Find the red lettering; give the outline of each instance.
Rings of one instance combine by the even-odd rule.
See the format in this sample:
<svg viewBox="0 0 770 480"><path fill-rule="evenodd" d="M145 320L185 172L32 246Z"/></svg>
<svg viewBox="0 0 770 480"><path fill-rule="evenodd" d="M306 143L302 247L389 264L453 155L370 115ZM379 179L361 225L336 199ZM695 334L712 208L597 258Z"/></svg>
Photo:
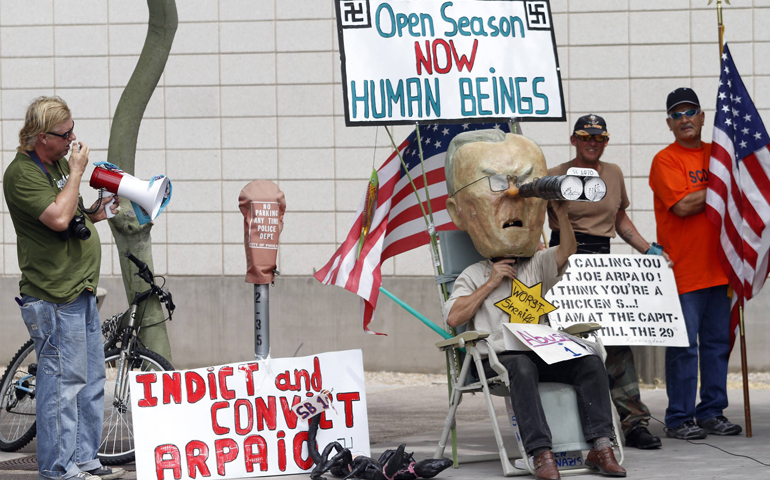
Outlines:
<svg viewBox="0 0 770 480"><path fill-rule="evenodd" d="M187 395L187 403L195 403L204 397L206 388L204 379L196 372L189 371L185 373L185 379Z"/></svg>
<svg viewBox="0 0 770 480"><path fill-rule="evenodd" d="M316 392L320 392L322 389L322 378L320 368L320 363L318 357L314 357L314 370L311 376L311 383L312 387Z"/></svg>
<svg viewBox="0 0 770 480"><path fill-rule="evenodd" d="M475 61L475 57L477 49L478 43L478 39L475 39L473 45L470 63L464 54L458 57L457 51L453 42L453 40L449 40L453 54L455 62L458 68L458 71L461 72L464 66L468 72L471 72Z"/></svg>
<svg viewBox="0 0 770 480"><path fill-rule="evenodd" d="M276 378L276 386L279 390L283 391L290 390L294 391L296 390L300 390L300 385L292 385L289 373L289 371L285 372L277 375Z"/></svg>
<svg viewBox="0 0 770 480"><path fill-rule="evenodd" d="M217 467L217 471L219 475L224 476L225 474L225 464L233 461L237 458L238 450L238 445L234 440L228 438L215 440L215 447Z"/></svg>
<svg viewBox="0 0 770 480"><path fill-rule="evenodd" d="M227 366L220 369L218 373L220 390L223 399L227 400L231 400L235 398L235 392L227 388L226 382L226 378L233 375L233 369L231 366Z"/></svg>
<svg viewBox="0 0 770 480"><path fill-rule="evenodd" d="M263 398L259 397L255 399L257 424L257 429L261 432L264 428L264 423L266 423L269 430L276 430L276 424L277 413L276 404L276 397L271 395L268 399L268 404L266 405Z"/></svg>
<svg viewBox="0 0 770 480"><path fill-rule="evenodd" d="M251 404L249 400L245 399L237 399L234 406L235 414L235 430L237 434L241 435L245 435L249 433L252 429L254 420L253 415L253 409ZM241 424L240 407L245 405L247 413L248 424L246 428L241 428Z"/></svg>
<svg viewBox="0 0 770 480"><path fill-rule="evenodd" d="M254 464L258 463L261 471L267 471L268 467L267 454L267 444L263 437L258 435L253 435L245 439L244 444L245 463L247 472L252 473L254 470ZM257 454L254 453L254 445L257 449Z"/></svg>
<svg viewBox="0 0 770 480"><path fill-rule="evenodd" d="M229 428L223 427L219 425L217 419L216 415L218 410L224 408L229 408L229 403L224 401L219 401L212 404L211 409L211 414L212 428L215 434L219 435L223 435L229 432Z"/></svg>
<svg viewBox="0 0 770 480"><path fill-rule="evenodd" d="M174 403L181 404L182 399L181 388L181 375L179 372L175 372L171 375L164 373L163 376L163 404L169 404L173 396Z"/></svg>
<svg viewBox="0 0 770 480"><path fill-rule="evenodd" d="M353 416L352 401L360 401L360 396L358 392L349 392L345 393L337 393L336 397L338 401L344 402L345 418L345 423L347 428L353 427Z"/></svg>
<svg viewBox="0 0 770 480"><path fill-rule="evenodd" d="M426 47L427 59L425 58L419 45L419 42L415 41L415 51L417 75L422 75L422 67L424 66L428 74L432 74L432 67L430 49L430 43L427 39L425 42Z"/></svg>
<svg viewBox="0 0 770 480"><path fill-rule="evenodd" d="M205 462L208 458L209 450L205 442L194 440L186 444L186 454L189 477L196 479L196 469L204 477L210 477L210 472Z"/></svg>
<svg viewBox="0 0 770 480"><path fill-rule="evenodd" d="M259 370L259 363L248 363L250 364L241 365L238 367L240 371L246 371L246 378L247 392L248 396L254 396L255 392L255 388L254 384L253 373Z"/></svg>
<svg viewBox="0 0 770 480"><path fill-rule="evenodd" d="M311 390L310 382L310 378L309 374L306 369L299 370L295 369L294 373L295 377L296 390L301 390L302 381L303 377L305 381L305 390Z"/></svg>
<svg viewBox="0 0 770 480"><path fill-rule="evenodd" d="M181 456L177 447L172 444L166 444L155 447L155 453L156 474L158 480L164 480L164 470L168 469L172 469L174 479L181 479ZM167 455L172 456L167 459L162 458Z"/></svg>
<svg viewBox="0 0 770 480"><path fill-rule="evenodd" d="M333 425L332 421L328 420L326 417L326 411L324 411L321 415L321 417L319 423L319 428L322 429L330 429L334 426Z"/></svg>
<svg viewBox="0 0 770 480"><path fill-rule="evenodd" d="M306 470L310 468L314 465L312 458L309 454L308 450L308 457L305 459L302 458L302 449L303 443L308 443L308 432L304 431L305 432L299 432L294 438L293 444L294 456L294 461L301 469Z"/></svg>
<svg viewBox="0 0 770 480"><path fill-rule="evenodd" d="M434 65L435 67L436 73L444 74L450 71L452 67L452 60L451 49L449 45L445 40L441 39L434 40L432 48ZM436 50L437 45L440 45L444 48L446 57L446 66L442 68L438 63L438 58Z"/></svg>
<svg viewBox="0 0 770 480"><path fill-rule="evenodd" d="M144 398L139 400L138 405L140 407L153 407L157 405L158 401L156 397L152 396L151 384L157 382L157 375L153 373L148 374L141 374L136 376L136 381L143 384L144 388L143 390Z"/></svg>
<svg viewBox="0 0 770 480"><path fill-rule="evenodd" d="M278 440L278 457L279 468L281 471L285 471L287 462L286 456L285 439L284 441L285 432L281 431L277 433Z"/></svg>
<svg viewBox="0 0 770 480"><path fill-rule="evenodd" d="M208 376L208 383L210 399L212 400L216 400L217 398L216 381L216 377L214 373L209 371Z"/></svg>
<svg viewBox="0 0 770 480"><path fill-rule="evenodd" d="M289 407L286 397L280 397L281 405L286 423L289 429L295 429L297 424L297 416L291 409L298 404L302 400L300 396L294 395L292 405L293 406Z"/></svg>

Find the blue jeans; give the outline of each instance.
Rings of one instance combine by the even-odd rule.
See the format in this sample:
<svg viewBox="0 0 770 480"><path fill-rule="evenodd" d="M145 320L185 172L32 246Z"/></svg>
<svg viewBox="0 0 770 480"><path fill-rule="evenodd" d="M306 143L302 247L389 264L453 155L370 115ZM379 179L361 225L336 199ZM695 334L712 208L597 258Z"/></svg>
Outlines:
<svg viewBox="0 0 770 480"><path fill-rule="evenodd" d="M101 438L104 409L103 399L105 378L104 355L100 322L95 296L85 290L76 300L65 304L50 303L27 295L22 296L21 314L35 345L38 362L36 382L37 458L40 480L69 479L81 472L101 468L101 463L96 457Z"/></svg>
<svg viewBox="0 0 770 480"><path fill-rule="evenodd" d="M688 335L689 347L667 347L666 352L666 383L669 402L665 418L666 426L677 427L686 421L695 419L702 421L721 415L728 404L726 385L727 372L730 347L729 343L730 301L727 295L727 285L693 291L679 295ZM701 376L700 403L695 406L698 375L698 366L699 358Z"/></svg>

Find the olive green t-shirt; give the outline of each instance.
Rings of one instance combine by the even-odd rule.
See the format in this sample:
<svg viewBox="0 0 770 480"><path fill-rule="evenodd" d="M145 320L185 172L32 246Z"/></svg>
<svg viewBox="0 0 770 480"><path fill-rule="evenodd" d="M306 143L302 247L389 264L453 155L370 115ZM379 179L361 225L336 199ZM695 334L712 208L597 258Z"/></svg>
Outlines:
<svg viewBox="0 0 770 480"><path fill-rule="evenodd" d="M59 238L59 234L38 220L42 213L53 203L69 177L69 168L65 158L52 165L45 164L54 182L53 187L45 174L32 159L26 155L19 153L7 168L3 178L3 188L7 206L17 235L17 251L19 267L21 271L20 292L53 303L66 303L75 299L86 289L95 291L98 283L101 257L101 247L98 234L87 214L84 223L91 232L90 238L85 241L71 235L65 242ZM79 207L77 214L83 214Z"/></svg>

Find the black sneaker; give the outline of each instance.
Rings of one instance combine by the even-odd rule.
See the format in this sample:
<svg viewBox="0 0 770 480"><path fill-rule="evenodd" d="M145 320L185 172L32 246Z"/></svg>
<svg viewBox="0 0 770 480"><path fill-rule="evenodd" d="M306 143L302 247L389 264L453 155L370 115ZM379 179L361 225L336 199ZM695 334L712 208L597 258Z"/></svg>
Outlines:
<svg viewBox="0 0 770 480"><path fill-rule="evenodd" d="M661 439L657 436L653 436L644 425L640 425L629 432L625 437L625 445L628 447L635 447L641 449L653 449L660 448L662 445Z"/></svg>
<svg viewBox="0 0 770 480"><path fill-rule="evenodd" d="M125 470L119 467L113 468L103 466L103 467L89 471L87 473L103 480L113 480L121 477L125 474Z"/></svg>
<svg viewBox="0 0 770 480"><path fill-rule="evenodd" d="M676 427L666 427L666 435L671 438L687 440L701 439L706 438L708 432L704 429L697 426L695 424L692 420L688 420Z"/></svg>
<svg viewBox="0 0 770 480"><path fill-rule="evenodd" d="M742 432L742 427L733 423L729 422L727 418L721 415L703 421L699 420L697 424L709 434L725 436L736 435Z"/></svg>

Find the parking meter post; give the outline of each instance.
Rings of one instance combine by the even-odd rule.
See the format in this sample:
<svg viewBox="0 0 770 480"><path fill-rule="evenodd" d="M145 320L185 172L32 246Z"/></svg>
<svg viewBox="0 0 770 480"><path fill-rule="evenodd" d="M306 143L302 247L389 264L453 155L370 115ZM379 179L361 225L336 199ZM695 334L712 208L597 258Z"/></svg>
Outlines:
<svg viewBox="0 0 770 480"><path fill-rule="evenodd" d="M284 194L275 183L265 180L254 180L245 186L239 195L239 208L244 217L244 240L247 265L246 282L254 284L254 344L255 360L268 359L270 354L269 315L269 288L276 276L276 264L279 238L283 225L283 219L286 207Z"/></svg>
<svg viewBox="0 0 770 480"><path fill-rule="evenodd" d="M260 360L265 359L269 356L270 348L269 321L269 284L254 284L254 315L255 335L254 339L255 351L255 360Z"/></svg>

